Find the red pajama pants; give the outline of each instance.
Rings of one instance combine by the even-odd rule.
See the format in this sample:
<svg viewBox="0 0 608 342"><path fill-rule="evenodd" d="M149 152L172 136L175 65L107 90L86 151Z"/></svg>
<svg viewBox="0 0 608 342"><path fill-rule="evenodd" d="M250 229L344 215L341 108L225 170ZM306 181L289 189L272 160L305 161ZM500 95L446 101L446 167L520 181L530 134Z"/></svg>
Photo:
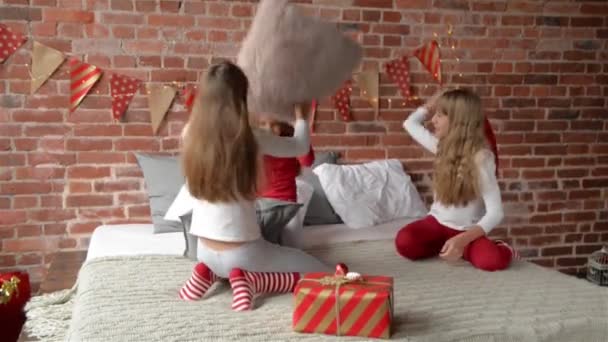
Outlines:
<svg viewBox="0 0 608 342"><path fill-rule="evenodd" d="M441 225L433 216L429 215L422 219L411 223L407 225L398 232L395 242L398 253L403 256L411 260L415 260L437 256L440 252L445 242L452 237L464 232ZM479 269L487 271L496 271L506 269L510 264L512 257L512 253L510 249L503 245L498 245L484 236L473 241L465 247L463 258Z"/></svg>

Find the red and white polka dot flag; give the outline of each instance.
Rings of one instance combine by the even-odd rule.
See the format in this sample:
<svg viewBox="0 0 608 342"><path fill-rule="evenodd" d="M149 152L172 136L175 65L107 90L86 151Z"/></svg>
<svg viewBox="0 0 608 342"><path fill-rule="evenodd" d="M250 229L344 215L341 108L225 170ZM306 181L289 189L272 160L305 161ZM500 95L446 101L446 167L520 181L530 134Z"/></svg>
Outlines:
<svg viewBox="0 0 608 342"><path fill-rule="evenodd" d="M421 47L414 52L414 54L437 81L442 84L441 68L440 51L438 43L436 41L432 41L427 44Z"/></svg>
<svg viewBox="0 0 608 342"><path fill-rule="evenodd" d="M344 121L351 121L350 104L350 98L352 91L352 80L347 80L334 96L332 96L332 100L335 108L337 109L341 116Z"/></svg>
<svg viewBox="0 0 608 342"><path fill-rule="evenodd" d="M7 60L9 56L13 54L17 49L27 41L27 37L17 33L12 32L6 25L0 24L0 64Z"/></svg>
<svg viewBox="0 0 608 342"><path fill-rule="evenodd" d="M402 96L406 99L410 97L411 92L410 87L410 76L409 71L408 56L404 56L394 60L392 60L385 64L385 70L387 74L399 87L401 91Z"/></svg>
<svg viewBox="0 0 608 342"><path fill-rule="evenodd" d="M112 74L111 77L110 84L112 100L112 115L115 120L120 120L132 99L139 89L141 81L137 79L122 75L116 74Z"/></svg>
<svg viewBox="0 0 608 342"><path fill-rule="evenodd" d="M186 87L182 89L182 96L186 107L189 114L191 112L192 108L198 89L196 86L186 86Z"/></svg>

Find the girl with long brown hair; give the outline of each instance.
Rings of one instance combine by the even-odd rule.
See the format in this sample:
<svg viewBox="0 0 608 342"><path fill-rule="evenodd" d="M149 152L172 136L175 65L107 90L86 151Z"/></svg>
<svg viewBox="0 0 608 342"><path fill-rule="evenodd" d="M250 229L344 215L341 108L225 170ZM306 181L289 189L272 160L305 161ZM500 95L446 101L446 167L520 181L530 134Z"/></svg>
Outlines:
<svg viewBox="0 0 608 342"><path fill-rule="evenodd" d="M310 148L308 126L305 117L307 105L299 105L295 107L294 137L280 137L264 131L251 129L247 104L248 80L240 68L228 61L211 66L205 75L183 135L182 166L186 180L185 186L192 197L192 216L190 233L199 237L197 252L200 263L196 265L191 277L181 289L179 295L184 300L199 300L214 282L222 278L229 279L233 292L232 310L239 311L251 309L253 296L260 293L292 292L302 272L329 271L330 267L302 251L269 243L263 239L257 221L254 203L261 174L261 155L271 155L277 157L296 157L306 154Z"/></svg>
<svg viewBox="0 0 608 342"><path fill-rule="evenodd" d="M480 98L472 92L464 89L456 89L437 94L404 121L404 128L418 143L435 155L433 179L434 200L429 215L421 220L411 223L400 230L395 241L397 250L403 257L413 260L439 255L450 262L463 258L479 269L493 271L505 269L517 254L509 245L502 241L492 241L485 236L502 221L503 213L500 191L496 177L497 162L495 146L489 146L484 130L488 127L482 113ZM431 121L434 127L434 135L421 124L430 112L434 112Z"/></svg>

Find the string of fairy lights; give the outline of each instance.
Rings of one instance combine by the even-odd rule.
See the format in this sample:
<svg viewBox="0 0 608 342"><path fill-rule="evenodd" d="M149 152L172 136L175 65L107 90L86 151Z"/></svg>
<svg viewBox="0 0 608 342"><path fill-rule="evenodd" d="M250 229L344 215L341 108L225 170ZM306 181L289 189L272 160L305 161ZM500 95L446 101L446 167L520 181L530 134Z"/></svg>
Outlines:
<svg viewBox="0 0 608 342"><path fill-rule="evenodd" d="M437 42L441 52L451 51L452 59L456 63L452 63L449 72L453 73L455 69L460 69L461 58L455 55L456 43L453 37L454 29L453 25L451 23L447 23L447 27L445 32L447 36L443 39L438 32L433 32L433 37ZM36 76L31 73L31 64L24 64L32 81L36 82L41 79L51 77L49 76L56 72L52 71L46 74ZM174 88L178 91L183 91L189 84L188 82L174 81L167 85ZM401 105L406 106L408 101L415 101L421 98L417 95L413 95L402 101ZM446 72L443 62L449 59L440 53L440 64L441 62L443 72ZM170 46L174 49L177 42L174 38L168 43L172 44ZM70 70L65 70L60 76L70 76ZM375 104L380 100L377 96L369 100ZM101 90L97 89L90 93L98 95L101 94ZM361 93L363 97L367 97L367 91L363 89ZM388 98L389 107L391 106L394 99ZM145 92L148 96L151 92L147 86ZM422 89L426 90L429 86L429 84L424 84ZM459 77L463 76L462 72L458 72ZM352 86L350 86L348 90L352 92ZM83 56L88 60L88 55ZM136 94L125 94L131 96Z"/></svg>
<svg viewBox="0 0 608 342"><path fill-rule="evenodd" d="M453 39L454 28L452 24L448 22L446 30L447 37L444 45L440 38L440 36L437 32L433 32L433 37L437 42L440 49L444 48L447 46L451 52L453 59L456 63L452 64L452 68L450 69L450 73L454 73L454 70L459 70L460 66L461 58L455 55L456 45L454 38ZM416 95L409 97L401 103L405 107L408 101L413 101L421 99ZM442 66L442 71L444 66L443 61L450 59L440 56L440 62ZM430 86L426 83L423 87L424 91ZM390 107L392 103L392 100L389 96L388 101ZM458 76L461 77L463 76L463 72L458 72ZM376 102L380 100L375 97L371 100ZM368 93L364 90L361 91L364 96ZM352 91L352 87L349 87L349 91Z"/></svg>

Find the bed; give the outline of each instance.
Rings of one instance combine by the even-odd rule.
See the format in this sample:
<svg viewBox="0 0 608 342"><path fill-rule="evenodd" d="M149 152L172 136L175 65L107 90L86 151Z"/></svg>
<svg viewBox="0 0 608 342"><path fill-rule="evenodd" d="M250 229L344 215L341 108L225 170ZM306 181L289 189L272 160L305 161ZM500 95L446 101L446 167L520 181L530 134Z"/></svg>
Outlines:
<svg viewBox="0 0 608 342"><path fill-rule="evenodd" d="M183 234L177 232L173 233L153 234L153 224L122 224L118 225L102 225L95 229L91 238L87 255L87 261L100 257L155 254L162 255L182 255L185 247ZM393 239L399 229L416 218L402 218L396 220L361 229L352 229L343 224L307 226L285 231L283 239L287 245L302 248L307 248L336 243L377 240Z"/></svg>
<svg viewBox="0 0 608 342"><path fill-rule="evenodd" d="M283 234L283 242L287 245L302 248L309 248L324 245L347 242L385 240L389 240L394 238L400 229L418 218L402 218L365 228L355 229L350 228L343 224L317 225L300 227L295 229L286 229Z"/></svg>
<svg viewBox="0 0 608 342"><path fill-rule="evenodd" d="M154 228L152 224L120 224L118 225L103 225L96 228L91 237L87 254L87 261L95 258L116 256L143 255L182 255L185 247L184 235L179 232L172 233L154 234Z"/></svg>
<svg viewBox="0 0 608 342"><path fill-rule="evenodd" d="M434 259L413 263L395 254L392 238L369 241L360 241L373 230L363 232L333 225L329 227L306 227L301 231L317 237L302 240L310 252L328 263L347 262L351 270L363 273L388 275L395 278L395 310L393 339L407 341L497 341L605 341L608 334L608 290L569 276L525 262L518 262L506 271L493 273L478 271L464 262L456 266ZM68 305L72 305L69 328L57 334L71 341L113 341L136 340L159 341L212 340L281 341L304 340L316 341L336 339L330 336L295 333L291 331L292 296L287 294L257 298L255 311L237 314L230 310L231 293L227 283L214 287L204 300L192 303L182 302L177 298L177 291L191 272L194 262L183 258L183 235L179 233L152 234L152 225L131 224L99 227L92 236L88 257L80 272L77 291ZM388 237L403 221L379 228L376 237ZM318 245L323 238L323 228L329 234L325 242L332 241L331 245Z"/></svg>

